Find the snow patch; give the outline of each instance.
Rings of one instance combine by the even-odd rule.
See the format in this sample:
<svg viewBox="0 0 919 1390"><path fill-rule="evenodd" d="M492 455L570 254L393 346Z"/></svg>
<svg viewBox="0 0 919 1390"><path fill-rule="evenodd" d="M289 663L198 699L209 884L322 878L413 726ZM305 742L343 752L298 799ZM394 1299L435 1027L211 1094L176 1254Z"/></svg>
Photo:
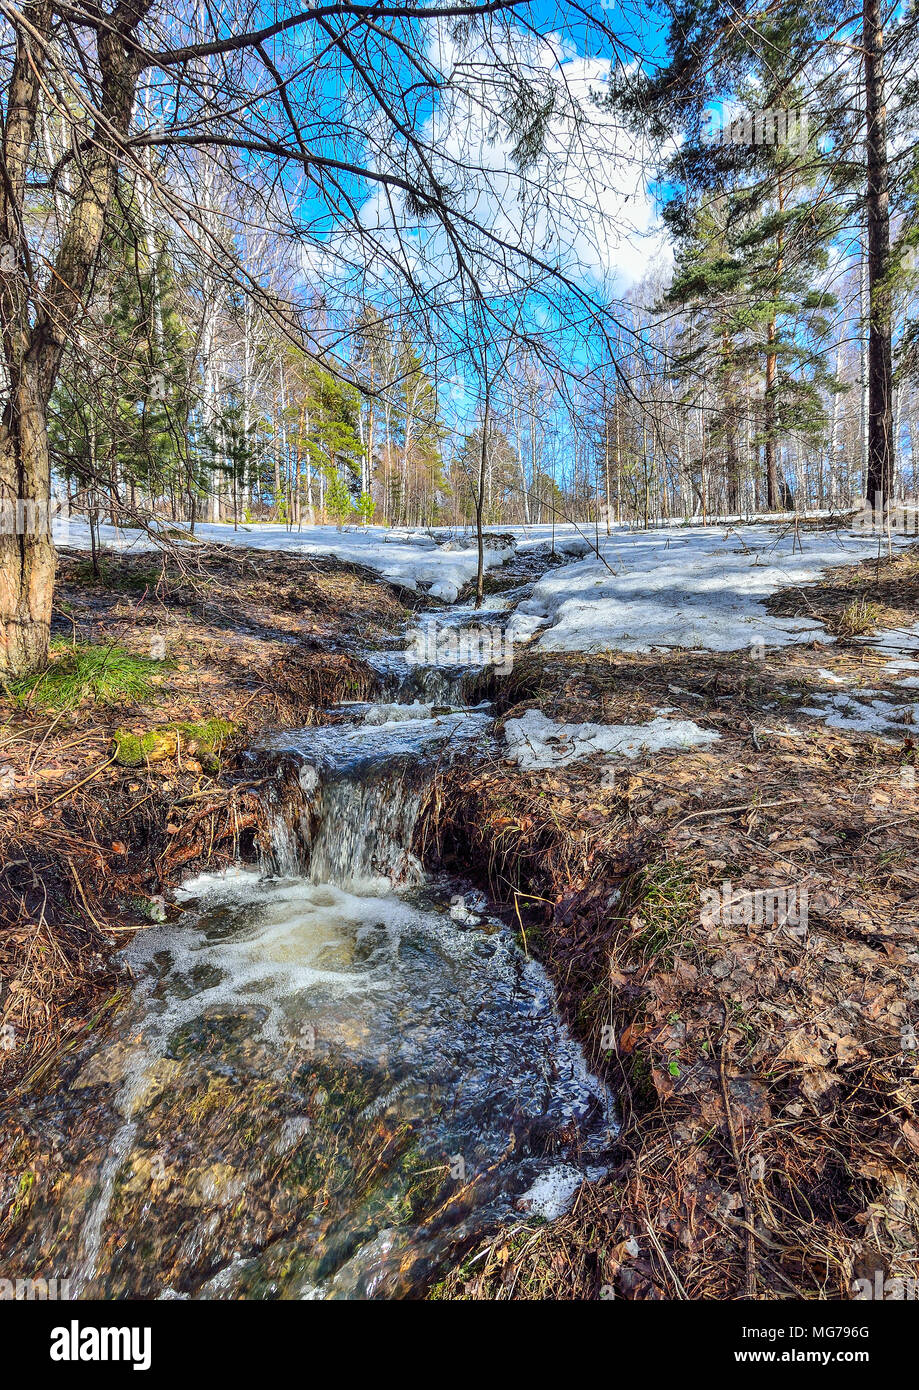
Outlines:
<svg viewBox="0 0 919 1390"><path fill-rule="evenodd" d="M519 608L510 619L505 630L505 638L508 643L527 643L537 632L545 626L548 621L547 617L521 612Z"/></svg>
<svg viewBox="0 0 919 1390"><path fill-rule="evenodd" d="M874 554L876 543L871 537L834 531L783 533L745 526L722 533L701 527L672 527L644 532L618 529L600 541L600 558L593 557L552 570L539 580L526 607L549 615L553 623L537 638L538 649L583 651L616 650L646 652L659 647L699 648L721 651L817 641L828 644L834 640L817 620L782 617L767 613L763 601L784 586L815 582L828 567L851 563ZM913 640L919 649L919 625Z"/></svg>
<svg viewBox="0 0 919 1390"><path fill-rule="evenodd" d="M701 728L692 721L657 718L644 725L559 724L532 708L519 718L506 720L505 731L508 758L524 770L538 770L565 766L590 756L615 754L632 759L643 751L652 752L667 748L685 748L713 743L719 739L719 734Z"/></svg>
<svg viewBox="0 0 919 1390"><path fill-rule="evenodd" d="M235 529L229 524L198 523L193 541L211 542L259 550L288 551L294 554L328 556L368 567L392 583L416 591L422 591L443 602L453 603L464 585L476 577L477 551L474 535L448 540L448 533L402 532L375 526L339 530L333 526L310 526L298 531L273 523L248 524ZM156 549L154 541L141 530L103 525L98 530L102 545L112 550L138 552ZM90 549L89 524L75 516L54 523L54 539L58 545ZM502 565L514 552L515 541L485 535L485 569Z"/></svg>
<svg viewBox="0 0 919 1390"><path fill-rule="evenodd" d="M897 733L901 736L919 722L919 705L898 704L882 698L869 699L840 694L835 696L815 695L821 707L802 707L800 712L823 720L828 726L850 731L884 734ZM874 692L862 692L866 696Z"/></svg>

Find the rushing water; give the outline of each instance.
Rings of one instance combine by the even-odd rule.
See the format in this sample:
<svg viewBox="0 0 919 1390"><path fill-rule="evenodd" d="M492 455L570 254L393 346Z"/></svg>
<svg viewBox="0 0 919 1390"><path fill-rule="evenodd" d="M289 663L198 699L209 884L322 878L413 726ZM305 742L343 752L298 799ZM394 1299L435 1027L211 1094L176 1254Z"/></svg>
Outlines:
<svg viewBox="0 0 919 1390"><path fill-rule="evenodd" d="M280 769L297 766L296 793L274 804L273 863L194 879L180 892L180 920L139 932L125 954L138 980L133 1001L114 1037L83 1060L67 1092L39 1100L32 1122L48 1146L67 1149L67 1180L35 1201L17 1254L31 1272L47 1262L83 1296L320 1298L412 1295L478 1234L529 1212L550 1217L565 1207L583 1174L601 1166L612 1123L608 1099L557 1017L551 986L481 899L427 881L410 848L423 791L440 764L490 735L487 710L446 710L412 699L411 705L350 705L344 723L278 735L269 741ZM460 677L438 674L438 695L457 695ZM101 1120L88 1130L78 1119L90 1097Z"/></svg>

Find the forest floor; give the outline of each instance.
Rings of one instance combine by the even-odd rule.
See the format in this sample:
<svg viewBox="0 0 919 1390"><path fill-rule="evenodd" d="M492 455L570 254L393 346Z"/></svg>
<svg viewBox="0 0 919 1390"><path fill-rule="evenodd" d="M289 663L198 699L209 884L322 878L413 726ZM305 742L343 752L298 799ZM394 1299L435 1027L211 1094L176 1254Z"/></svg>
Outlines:
<svg viewBox="0 0 919 1390"><path fill-rule="evenodd" d="M919 618L919 556L915 547L897 557L837 569L816 585L780 591L766 605L774 613L824 620L838 641L754 652L528 653L490 690L504 722L534 708L564 725L642 723L661 707L721 735L707 747L645 754L625 763L596 758L527 772L498 753L489 765L457 765L439 779L420 833L426 859L471 877L502 902L524 948L543 962L556 984L563 1015L619 1101L621 1124L613 1165L602 1182L584 1183L568 1215L548 1226L526 1219L470 1253L433 1293L445 1298L851 1298L855 1289L919 1277L919 887L914 678L863 638L875 627L914 626Z"/></svg>
<svg viewBox="0 0 919 1390"><path fill-rule="evenodd" d="M499 726L531 709L563 724L641 724L664 709L720 737L705 746L531 771L484 749L437 778L417 833L423 859L487 888L554 981L565 1020L617 1098L622 1125L608 1176L583 1185L568 1215L548 1225L528 1217L463 1257L432 1294L452 1298L851 1298L854 1279L919 1278L919 987L915 689L866 635L919 622L919 561L914 547L895 558L847 566L768 600L770 613L823 621L838 641L741 652L522 652L508 677L483 679L478 695L495 700ZM97 576L84 552L61 554L52 677L11 690L0 703L0 1078L5 1094L0 1174L17 1171L17 1102L54 1078L58 1066L118 1009L131 983L114 955L130 933L176 912L169 887L203 863L217 867L267 851L259 762L243 755L258 730L318 722L332 702L371 695L376 676L352 650L386 644L420 600L345 562L208 546L183 565L151 553L105 556ZM28 1193L17 1192L0 1216L0 1237Z"/></svg>

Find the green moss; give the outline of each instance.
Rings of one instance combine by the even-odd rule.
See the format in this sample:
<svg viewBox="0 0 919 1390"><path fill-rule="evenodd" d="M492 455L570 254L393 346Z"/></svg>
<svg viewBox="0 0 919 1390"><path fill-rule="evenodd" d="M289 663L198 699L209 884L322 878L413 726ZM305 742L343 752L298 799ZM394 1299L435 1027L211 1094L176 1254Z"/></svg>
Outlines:
<svg viewBox="0 0 919 1390"><path fill-rule="evenodd" d="M137 656L117 647L57 640L52 644L50 664L41 673L17 678L6 684L7 693L18 705L61 710L73 709L87 699L107 705L125 699L141 701L150 697L167 663Z"/></svg>
<svg viewBox="0 0 919 1390"><path fill-rule="evenodd" d="M629 1082L633 1104L642 1112L654 1108L658 1101L657 1093L652 1074L651 1062L645 1054L636 1050L632 1055L628 1064Z"/></svg>
<svg viewBox="0 0 919 1390"><path fill-rule="evenodd" d="M115 759L120 765L132 767L142 765L153 750L152 736L148 734L143 736L123 730L119 730L114 733L115 753Z"/></svg>
<svg viewBox="0 0 919 1390"><path fill-rule="evenodd" d="M115 761L124 766L133 767L175 756L182 749L195 756L213 759L219 754L234 731L234 724L216 717L199 723L181 721L154 727L142 734L123 729L116 730L113 736L115 747Z"/></svg>
<svg viewBox="0 0 919 1390"><path fill-rule="evenodd" d="M235 726L229 721L218 718L212 718L201 722L177 722L167 727L178 732L186 742L194 741L200 749L212 752L219 751L234 731Z"/></svg>
<svg viewBox="0 0 919 1390"><path fill-rule="evenodd" d="M638 911L644 925L632 944L641 961L656 960L662 968L668 968L680 944L690 936L699 918L699 887L690 869L678 861L655 865L646 872L642 886L643 891Z"/></svg>

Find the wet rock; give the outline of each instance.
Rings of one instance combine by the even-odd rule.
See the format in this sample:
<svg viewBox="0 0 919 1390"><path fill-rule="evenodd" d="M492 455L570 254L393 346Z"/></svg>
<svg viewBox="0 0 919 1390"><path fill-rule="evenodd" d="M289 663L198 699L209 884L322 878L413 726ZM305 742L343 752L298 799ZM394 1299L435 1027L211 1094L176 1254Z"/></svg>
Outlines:
<svg viewBox="0 0 919 1390"><path fill-rule="evenodd" d="M463 895L457 894L451 898L449 913L451 920L459 926L465 928L480 927L483 923L488 906L487 898L480 892L474 890Z"/></svg>
<svg viewBox="0 0 919 1390"><path fill-rule="evenodd" d="M215 1206L225 1206L238 1200L246 1190L246 1178L229 1164L217 1162L203 1169L196 1170L190 1176L188 1198L192 1205Z"/></svg>
<svg viewBox="0 0 919 1390"><path fill-rule="evenodd" d="M139 1058L138 1050L127 1043L119 1041L95 1052L86 1060L76 1078L71 1084L72 1089L82 1089L102 1085L119 1085L123 1082L131 1067Z"/></svg>
<svg viewBox="0 0 919 1390"><path fill-rule="evenodd" d="M136 1114L147 1108L158 1097L173 1086L181 1073L181 1064L177 1060L158 1058L152 1063L129 1096L128 1110L129 1114Z"/></svg>
<svg viewBox="0 0 919 1390"><path fill-rule="evenodd" d="M298 1145L301 1139L309 1133L311 1127L309 1118L305 1116L293 1116L285 1119L279 1136L272 1146L272 1152L278 1156L282 1156L294 1150Z"/></svg>

